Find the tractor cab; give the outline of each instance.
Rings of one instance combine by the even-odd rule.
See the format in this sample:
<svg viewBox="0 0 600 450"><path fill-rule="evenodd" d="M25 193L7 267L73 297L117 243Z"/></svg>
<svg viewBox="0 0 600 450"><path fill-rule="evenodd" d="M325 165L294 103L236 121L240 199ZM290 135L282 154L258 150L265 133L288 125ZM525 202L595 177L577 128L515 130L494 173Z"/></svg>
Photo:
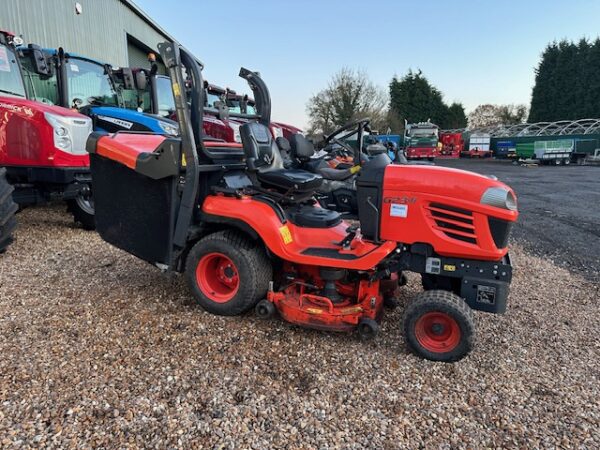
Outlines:
<svg viewBox="0 0 600 450"><path fill-rule="evenodd" d="M141 112L135 108L127 109L131 99L127 102L123 87L134 87L133 74L129 72L129 76L115 76L114 72L120 73L107 64L87 57L66 52L62 49L42 49L32 44L20 48L19 52L24 71L25 85L30 97L43 103L62 106L83 113L92 119L94 129L112 132L123 130L134 131L146 131L177 136L178 130L176 122L162 117ZM40 70L38 61L44 61L48 69L46 72ZM141 83L142 73L138 73L137 83ZM119 83L118 79L127 80L126 85Z"/></svg>
<svg viewBox="0 0 600 450"><path fill-rule="evenodd" d="M25 98L26 94L21 72L21 68L16 53L14 45L15 39L19 44L21 39L10 33L0 31L0 95L10 97Z"/></svg>

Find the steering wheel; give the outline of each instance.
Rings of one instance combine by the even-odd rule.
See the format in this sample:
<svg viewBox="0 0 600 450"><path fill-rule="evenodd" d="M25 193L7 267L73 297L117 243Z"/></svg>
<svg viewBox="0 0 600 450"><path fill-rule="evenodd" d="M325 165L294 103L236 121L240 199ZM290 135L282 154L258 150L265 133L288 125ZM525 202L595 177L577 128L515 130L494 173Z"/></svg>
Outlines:
<svg viewBox="0 0 600 450"><path fill-rule="evenodd" d="M360 119L354 120L344 125L328 135L324 135L323 147L326 147L332 143L335 143L344 149L346 153L353 155L356 150L343 140L354 133L362 134L360 131L368 127L371 118ZM339 152L339 148L330 152L332 155L335 152Z"/></svg>

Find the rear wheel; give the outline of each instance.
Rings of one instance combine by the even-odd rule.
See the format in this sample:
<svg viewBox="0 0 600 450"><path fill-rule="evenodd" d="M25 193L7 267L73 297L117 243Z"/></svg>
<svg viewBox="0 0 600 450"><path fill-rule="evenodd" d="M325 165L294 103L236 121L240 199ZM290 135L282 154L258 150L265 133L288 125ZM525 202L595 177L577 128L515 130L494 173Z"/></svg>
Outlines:
<svg viewBox="0 0 600 450"><path fill-rule="evenodd" d="M186 278L196 300L206 311L219 315L232 316L241 314L254 307L259 300L265 297L272 277L272 266L263 249L257 242L252 241L237 231L226 230L208 235L195 244L188 255L186 263Z"/></svg>
<svg viewBox="0 0 600 450"><path fill-rule="evenodd" d="M15 215L19 207L13 202L12 193L14 189L12 185L10 185L6 179L6 168L0 168L0 253L4 253L9 245L13 242L13 233L16 227L16 220Z"/></svg>
<svg viewBox="0 0 600 450"><path fill-rule="evenodd" d="M86 195L80 194L75 199L67 201L67 211L72 214L76 223L80 223L85 230L95 230L95 214L94 203L91 194Z"/></svg>
<svg viewBox="0 0 600 450"><path fill-rule="evenodd" d="M439 290L422 292L416 300L407 307L404 316L404 329L406 341L410 349L424 358L435 361L450 362L460 360L472 350L474 342L474 324L472 312L464 300L451 292Z"/></svg>

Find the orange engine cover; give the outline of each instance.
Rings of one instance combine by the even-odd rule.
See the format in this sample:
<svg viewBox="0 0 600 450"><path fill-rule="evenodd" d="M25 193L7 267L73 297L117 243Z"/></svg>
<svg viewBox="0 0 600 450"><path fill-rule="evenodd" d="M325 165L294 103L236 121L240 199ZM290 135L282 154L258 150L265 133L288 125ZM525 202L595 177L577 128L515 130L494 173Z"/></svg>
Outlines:
<svg viewBox="0 0 600 450"><path fill-rule="evenodd" d="M386 168L383 189L380 232L382 240L390 240L407 244L420 243L431 244L436 252L444 256L497 261L507 254L508 248L497 248L490 226L489 219L495 219L500 223L511 223L517 220L518 212L483 204L480 200L488 188L497 187L509 190L514 195L511 189L501 182L472 172L431 166L391 165Z"/></svg>

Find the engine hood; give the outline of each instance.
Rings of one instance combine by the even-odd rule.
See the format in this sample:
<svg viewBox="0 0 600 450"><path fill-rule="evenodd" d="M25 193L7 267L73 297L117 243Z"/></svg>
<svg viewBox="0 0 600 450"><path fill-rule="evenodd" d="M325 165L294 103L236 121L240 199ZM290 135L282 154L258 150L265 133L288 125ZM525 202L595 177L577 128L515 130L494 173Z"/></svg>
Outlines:
<svg viewBox="0 0 600 450"><path fill-rule="evenodd" d="M469 171L435 166L403 165L388 165L385 172L384 186L385 190L418 192L443 197L452 197L467 202L480 203L481 197L489 188L496 187L507 189L515 195L510 187L498 180Z"/></svg>

